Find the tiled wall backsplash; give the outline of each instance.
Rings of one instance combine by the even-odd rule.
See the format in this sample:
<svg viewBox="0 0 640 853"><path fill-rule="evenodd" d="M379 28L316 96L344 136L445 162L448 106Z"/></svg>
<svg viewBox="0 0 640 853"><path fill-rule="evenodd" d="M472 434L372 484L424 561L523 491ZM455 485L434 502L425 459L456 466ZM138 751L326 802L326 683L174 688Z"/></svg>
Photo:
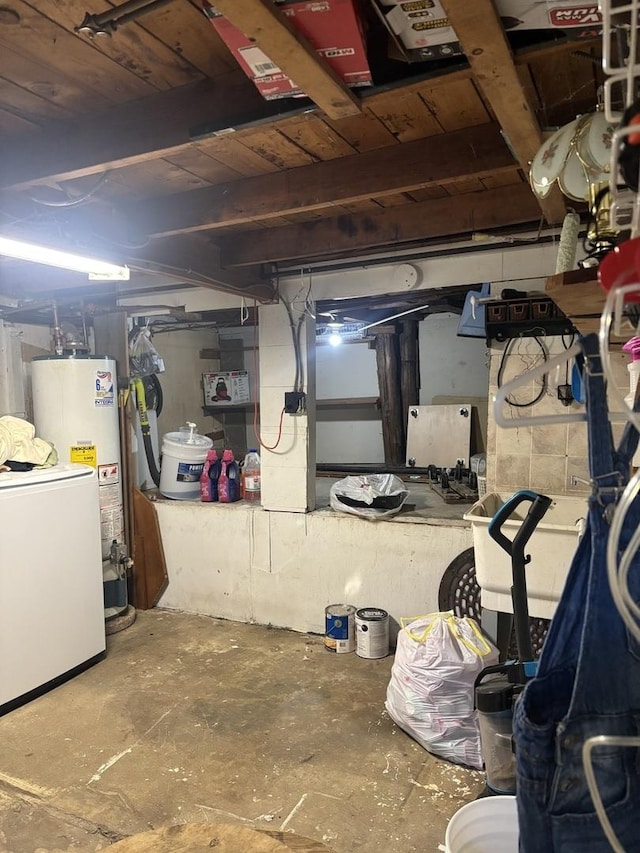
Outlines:
<svg viewBox="0 0 640 853"><path fill-rule="evenodd" d="M556 425L517 426L507 429L498 427L493 418L492 402L497 390L497 377L505 345L494 344L491 353L489 398L490 402L487 441L487 490L506 494L525 488L556 495L586 494L589 490L588 485L579 482L571 484L571 476L588 481L587 442L586 424L582 422ZM544 397L534 406L523 408L505 406L505 414L517 421L519 417L580 412L584 407L574 404L566 408L557 398L557 391L554 382L566 383L563 369L558 376L550 376L551 382ZM534 338L525 338L512 345L504 366L503 384L541 362L540 350ZM627 367L628 359L624 353L612 353L612 362L618 385L625 396L628 392L629 384ZM526 402L535 398L540 390L540 381L534 381L518 390L514 396L515 401ZM552 356L564 351L561 338L549 338L544 341ZM622 430L622 424L613 424L614 437L618 438ZM619 408L610 400L610 410Z"/></svg>

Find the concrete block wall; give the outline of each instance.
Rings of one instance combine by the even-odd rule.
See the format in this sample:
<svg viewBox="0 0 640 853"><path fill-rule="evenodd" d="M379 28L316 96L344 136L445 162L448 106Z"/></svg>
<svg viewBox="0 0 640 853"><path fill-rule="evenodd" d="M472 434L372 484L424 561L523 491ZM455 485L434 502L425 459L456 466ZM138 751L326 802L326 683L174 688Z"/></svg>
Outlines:
<svg viewBox="0 0 640 853"><path fill-rule="evenodd" d="M490 402L487 449L487 490L509 494L519 489L527 488L555 495L580 495L589 493L589 487L583 483L571 484L572 475L585 481L589 479L586 423L552 424L529 426L517 426L507 429L497 426L493 417L492 402L498 389L497 376L505 345L493 345L491 356L489 397ZM573 404L567 408L559 402L553 380L565 383L564 369L559 376L551 376L551 384L543 398L535 406L524 408L513 408L506 413L517 422L518 418L548 414L556 415L583 411L583 407ZM539 347L531 337L513 346L506 361L503 383L539 363ZM629 359L622 353L612 353L612 361L618 387L625 396L630 388L626 365ZM539 381L533 381L518 391L516 400L524 401L534 399L541 387ZM545 341L552 356L564 351L561 338L552 338ZM615 440L620 437L624 425L616 423L612 427ZM610 412L620 409L610 396Z"/></svg>
<svg viewBox="0 0 640 853"><path fill-rule="evenodd" d="M278 441L285 392L293 390L295 378L295 358L291 331L284 304L261 306L259 315L260 401L260 433L264 446L260 448L261 460L262 504L265 509L282 511L305 512L315 508L315 320L308 314L303 320L301 349L304 373L304 385L307 396L307 413L298 415L283 415L281 437ZM266 449L277 444L273 450Z"/></svg>
<svg viewBox="0 0 640 853"><path fill-rule="evenodd" d="M396 625L401 619L437 610L439 584L448 565L473 543L470 525L463 521L417 521L413 519L373 522L326 509L307 514L284 512L266 512L246 504L225 504L182 501L157 501L156 506L170 581L159 606L245 622L255 622L305 631L324 633L324 606L343 601L359 607L375 606L387 609Z"/></svg>

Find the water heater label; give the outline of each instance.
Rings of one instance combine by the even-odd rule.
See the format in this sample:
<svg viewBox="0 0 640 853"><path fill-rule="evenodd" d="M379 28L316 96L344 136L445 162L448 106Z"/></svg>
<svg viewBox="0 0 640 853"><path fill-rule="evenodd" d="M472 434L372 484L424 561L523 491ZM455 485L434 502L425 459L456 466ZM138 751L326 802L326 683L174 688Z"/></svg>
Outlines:
<svg viewBox="0 0 640 853"><path fill-rule="evenodd" d="M123 530L123 516L119 507L112 508L107 507L100 510L101 528L101 536L102 540L112 541L114 538L122 542Z"/></svg>
<svg viewBox="0 0 640 853"><path fill-rule="evenodd" d="M73 463L79 463L91 466L95 468L97 465L97 450L95 445L77 445L73 446L70 446L69 460Z"/></svg>
<svg viewBox="0 0 640 853"><path fill-rule="evenodd" d="M100 485L104 485L119 482L119 465L116 463L112 464L98 465L98 478Z"/></svg>
<svg viewBox="0 0 640 853"><path fill-rule="evenodd" d="M102 482L99 486L99 501L101 509L106 509L121 508L121 503L120 490L117 484L103 484Z"/></svg>
<svg viewBox="0 0 640 853"><path fill-rule="evenodd" d="M113 376L112 371L96 371L95 390L95 394L94 403L96 407L113 407L115 403L115 396Z"/></svg>

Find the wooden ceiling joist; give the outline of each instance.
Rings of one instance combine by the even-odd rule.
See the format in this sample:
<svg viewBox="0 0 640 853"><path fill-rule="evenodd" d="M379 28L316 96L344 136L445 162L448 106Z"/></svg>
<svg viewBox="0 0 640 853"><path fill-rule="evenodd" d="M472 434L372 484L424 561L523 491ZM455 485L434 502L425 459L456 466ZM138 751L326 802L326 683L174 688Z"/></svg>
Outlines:
<svg viewBox="0 0 640 853"><path fill-rule="evenodd" d="M530 102L520 80L502 24L492 0L442 0L443 7L469 62L476 81L491 108L523 170L528 173L530 163L542 144L543 138L535 113L534 107ZM555 190L544 200L538 201L548 222L554 224L561 221L567 209L559 190Z"/></svg>
<svg viewBox="0 0 640 853"><path fill-rule="evenodd" d="M272 126L281 122L284 128L292 113L297 120L299 100L265 101L239 68L213 81L204 81L113 107L87 118L50 122L41 128L41 134L30 133L7 138L0 146L0 188L20 190L41 183L61 182L160 159L191 150L193 146L192 132L201 127L203 136L269 120ZM408 94L447 85L470 77L467 69L403 85L398 90ZM367 104L376 107L394 99L396 89L362 93ZM337 121L338 128L344 120L358 121L353 117ZM240 137L243 131L239 130L232 137Z"/></svg>
<svg viewBox="0 0 640 853"><path fill-rule="evenodd" d="M307 259L437 238L453 234L462 234L536 221L539 217L539 208L527 185L521 184L492 190L438 199L365 213L341 216L260 231L252 231L220 239L221 262L224 268L250 264Z"/></svg>
<svg viewBox="0 0 640 853"><path fill-rule="evenodd" d="M185 235L160 241L151 241L149 245L124 257L124 261L135 268L153 271L187 282L207 288L254 298L260 301L269 301L274 298L275 291L271 282L262 278L259 268L242 270L222 269L219 246L198 238Z"/></svg>
<svg viewBox="0 0 640 853"><path fill-rule="evenodd" d="M328 206L360 201L456 181L469 176L481 177L515 169L516 165L495 124L488 123L464 130L289 170L283 173L266 174L157 199L151 204L146 200L121 207L124 215L144 232L157 237L247 223L322 209Z"/></svg>
<svg viewBox="0 0 640 853"><path fill-rule="evenodd" d="M256 44L330 118L335 119L358 114L361 109L360 101L310 44L295 29L270 0L220 0L214 4L222 14Z"/></svg>
<svg viewBox="0 0 640 853"><path fill-rule="evenodd" d="M221 128L231 125L241 116L267 116L275 109L265 102L251 83L239 69L213 81L203 81L114 107L88 119L59 121L42 128L42 133L7 138L0 147L0 187L19 190L44 182L60 182L162 158L183 150L191 145L190 129L206 121L219 124Z"/></svg>
<svg viewBox="0 0 640 853"><path fill-rule="evenodd" d="M117 105L82 118L58 119L40 125L40 134L27 125L24 134L8 136L0 146L0 186L9 189L29 188L38 183L60 182L159 159L190 150L193 145L191 134L194 128L205 126L222 131L255 121L273 118L276 108L282 115L274 119L286 126L288 109L296 110L296 102L266 102L238 67L212 81L203 81L168 91L156 93L132 102ZM362 91L362 101L373 109L383 108L399 94L406 95L424 93L472 77L469 68L453 72L436 74L427 80L419 79L391 89ZM575 50L575 43L525 51L516 58L516 65L525 65L528 59ZM344 121L357 122L359 117L338 120L338 130ZM12 114L7 118L15 124L17 117Z"/></svg>
<svg viewBox="0 0 640 853"><path fill-rule="evenodd" d="M130 266L134 277L137 272L144 273L147 280L152 276L168 286L172 283L184 283L265 302L272 301L275 291L270 279L261 278L260 271L252 268L237 270L225 270L221 268L219 247L197 238L181 237L159 242L153 241L147 246L137 251L125 250L106 256L98 250L94 254ZM17 288L32 298L51 297L57 292L66 292L88 287L90 291L99 287L98 283L88 282L85 274L33 263L8 259L0 259L0 279L6 287Z"/></svg>

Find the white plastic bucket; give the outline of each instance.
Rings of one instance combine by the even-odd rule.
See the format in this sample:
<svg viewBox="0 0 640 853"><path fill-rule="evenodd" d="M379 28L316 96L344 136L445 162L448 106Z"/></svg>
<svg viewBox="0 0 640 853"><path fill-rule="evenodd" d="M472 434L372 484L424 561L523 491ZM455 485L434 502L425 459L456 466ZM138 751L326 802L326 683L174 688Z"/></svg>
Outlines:
<svg viewBox="0 0 640 853"><path fill-rule="evenodd" d="M207 452L212 446L212 440L196 433L187 431L166 433L162 440L162 458L159 490L164 496L175 499L186 500L200 500L200 477L202 473Z"/></svg>
<svg viewBox="0 0 640 853"><path fill-rule="evenodd" d="M464 806L455 813L448 824L445 837L445 853L518 853L518 824L516 804L516 798L512 796L494 796L477 800Z"/></svg>

